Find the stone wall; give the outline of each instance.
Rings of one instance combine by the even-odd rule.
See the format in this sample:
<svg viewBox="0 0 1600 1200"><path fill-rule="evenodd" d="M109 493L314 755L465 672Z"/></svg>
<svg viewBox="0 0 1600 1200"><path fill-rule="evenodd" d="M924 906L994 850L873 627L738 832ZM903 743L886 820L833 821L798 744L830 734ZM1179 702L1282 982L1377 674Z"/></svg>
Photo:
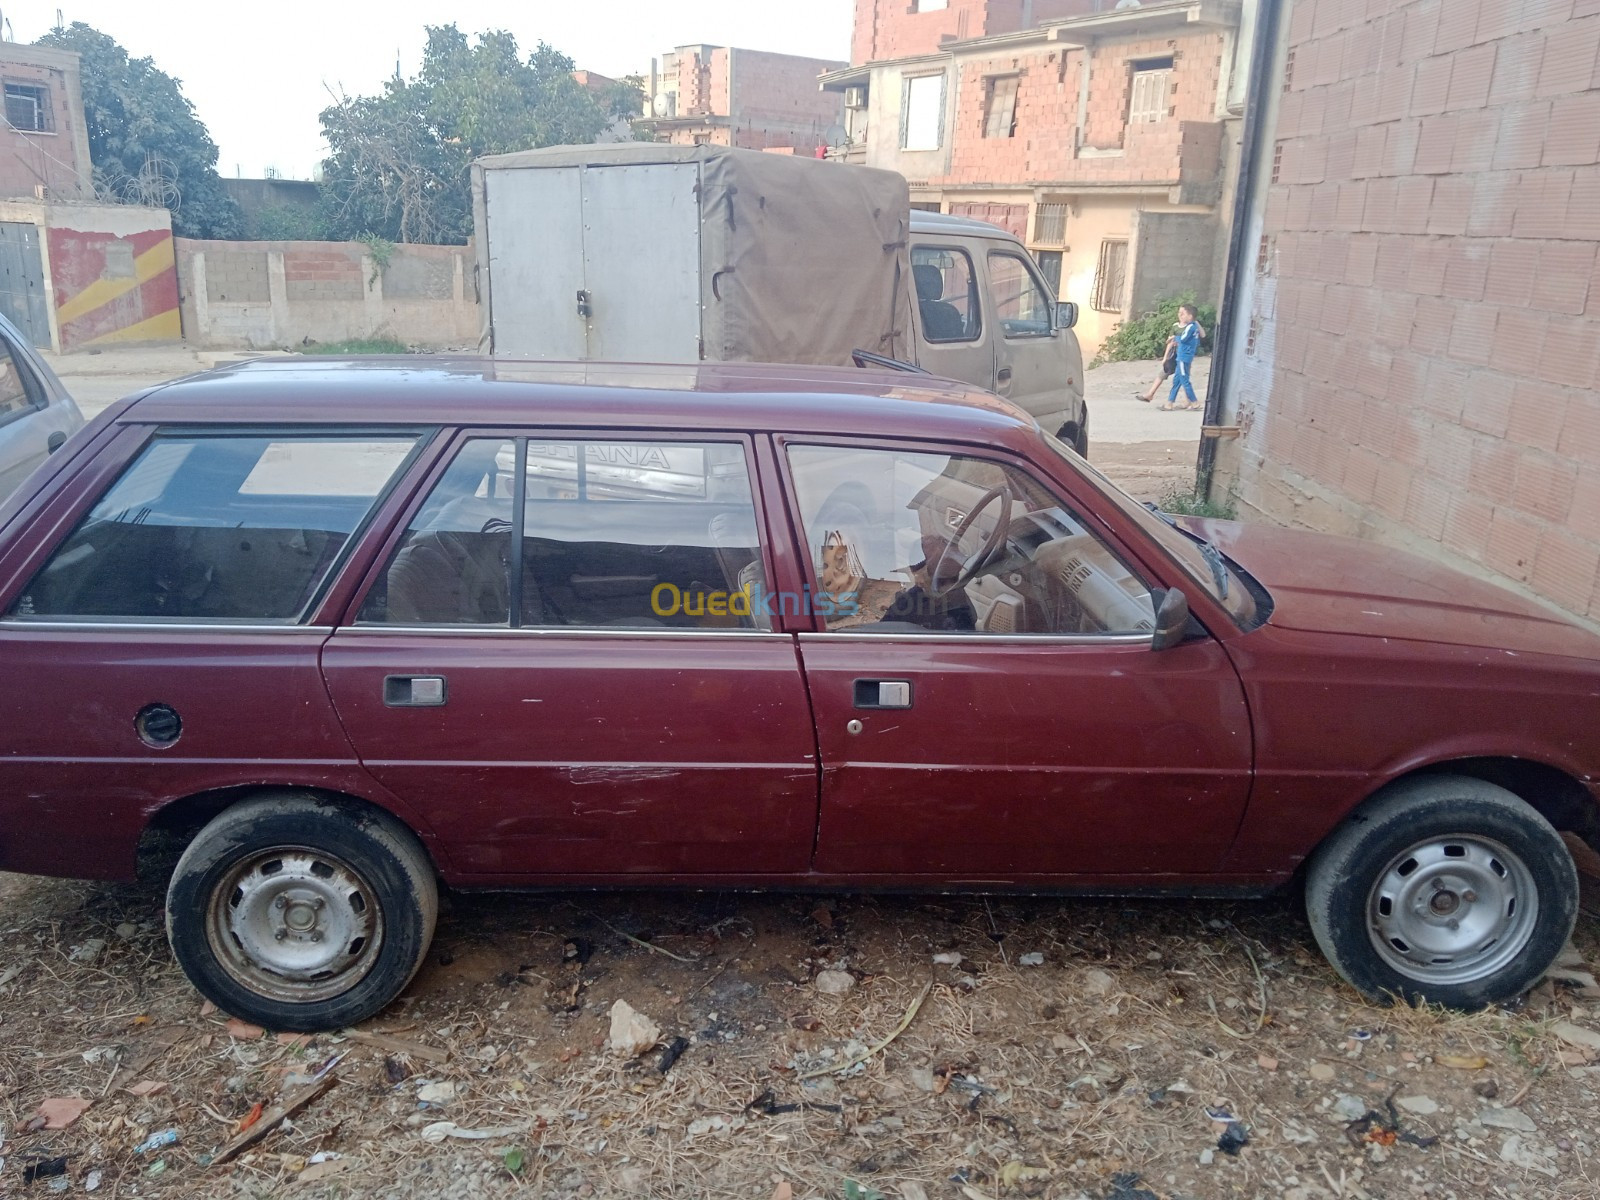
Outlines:
<svg viewBox="0 0 1600 1200"><path fill-rule="evenodd" d="M422 348L436 349L475 346L479 336L479 315L471 247L405 245L395 246L386 265L380 267L363 243L207 241L176 239L184 334L192 346L219 348L266 348L384 337Z"/></svg>

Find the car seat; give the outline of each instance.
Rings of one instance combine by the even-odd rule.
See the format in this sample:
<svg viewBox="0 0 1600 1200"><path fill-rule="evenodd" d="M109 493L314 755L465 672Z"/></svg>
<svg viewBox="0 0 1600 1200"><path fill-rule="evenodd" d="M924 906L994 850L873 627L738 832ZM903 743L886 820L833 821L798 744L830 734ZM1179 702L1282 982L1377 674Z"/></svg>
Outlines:
<svg viewBox="0 0 1600 1200"><path fill-rule="evenodd" d="M944 341L957 340L966 336L966 322L957 308L944 299L944 278L941 268L933 264L915 264L913 270L924 332L929 341Z"/></svg>

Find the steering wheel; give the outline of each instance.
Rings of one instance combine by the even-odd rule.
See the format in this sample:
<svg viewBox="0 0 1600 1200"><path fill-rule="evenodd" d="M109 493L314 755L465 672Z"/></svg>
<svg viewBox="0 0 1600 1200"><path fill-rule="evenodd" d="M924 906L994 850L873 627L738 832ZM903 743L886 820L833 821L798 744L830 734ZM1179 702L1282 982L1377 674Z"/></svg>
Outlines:
<svg viewBox="0 0 1600 1200"><path fill-rule="evenodd" d="M991 561L1004 543L1011 519L1013 499L1005 484L988 490L965 516L933 560L929 572L929 591L933 597L940 598L965 585ZM978 550L962 559L956 551L957 546L982 512L997 502L1002 505L999 517L984 543ZM947 583L942 578L953 568L956 574ZM959 563L959 567L951 568L952 562Z"/></svg>

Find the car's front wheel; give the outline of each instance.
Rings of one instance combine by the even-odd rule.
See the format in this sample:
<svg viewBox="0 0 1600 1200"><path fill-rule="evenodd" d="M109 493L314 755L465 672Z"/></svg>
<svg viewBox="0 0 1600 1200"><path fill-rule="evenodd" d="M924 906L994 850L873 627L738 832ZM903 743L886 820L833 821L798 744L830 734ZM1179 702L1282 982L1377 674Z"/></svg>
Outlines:
<svg viewBox="0 0 1600 1200"><path fill-rule="evenodd" d="M261 796L230 808L203 829L180 859L167 891L167 927L174 954L197 989L226 1012L273 1030L311 1032L339 1028L368 1018L390 1003L416 974L431 942L438 907L435 877L425 851L410 832L386 815L291 792Z"/></svg>
<svg viewBox="0 0 1600 1200"><path fill-rule="evenodd" d="M1578 879L1570 854L1552 825L1513 793L1475 778L1439 775L1401 784L1360 807L1314 854L1307 869L1307 912L1318 943L1339 973L1369 998L1397 997L1470 1010L1518 998L1541 979L1570 937L1577 913Z"/></svg>

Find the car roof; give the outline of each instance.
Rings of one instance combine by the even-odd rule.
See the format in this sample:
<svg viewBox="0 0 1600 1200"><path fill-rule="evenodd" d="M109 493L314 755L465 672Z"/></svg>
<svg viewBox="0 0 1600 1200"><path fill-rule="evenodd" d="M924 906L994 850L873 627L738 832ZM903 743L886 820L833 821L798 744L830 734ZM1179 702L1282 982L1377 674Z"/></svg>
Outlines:
<svg viewBox="0 0 1600 1200"><path fill-rule="evenodd" d="M607 427L935 437L1006 441L1035 429L1034 419L1007 401L969 385L919 373L816 366L733 363L671 364L583 363L418 355L349 358L285 357L252 360L180 379L146 393L118 415L121 422L175 424L250 423L369 425L437 425Z"/></svg>
<svg viewBox="0 0 1600 1200"><path fill-rule="evenodd" d="M979 236L1008 241L1019 240L1008 231L994 224L967 217L913 209L911 213L911 231L921 233L941 233L949 235L960 235Z"/></svg>

